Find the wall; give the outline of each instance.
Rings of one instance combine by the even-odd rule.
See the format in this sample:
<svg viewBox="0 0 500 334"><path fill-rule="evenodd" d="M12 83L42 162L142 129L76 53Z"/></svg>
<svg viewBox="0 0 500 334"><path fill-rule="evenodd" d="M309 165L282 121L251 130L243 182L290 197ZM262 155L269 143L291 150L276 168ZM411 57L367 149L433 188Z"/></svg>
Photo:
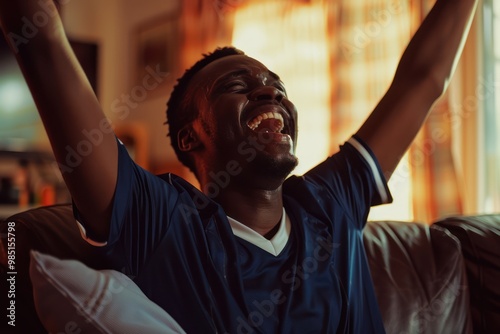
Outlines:
<svg viewBox="0 0 500 334"><path fill-rule="evenodd" d="M67 33L70 38L85 41L98 43L99 47L98 90L98 95L104 110L110 120L119 127L131 124L140 127L147 136L146 141L151 169L156 169L163 165L177 161L166 137L167 129L163 124L165 120L165 104L171 89L166 89L160 94L156 93L137 103L133 103L126 113L116 113L118 107L124 107L123 97L131 94L133 87L141 83L134 79L135 43L134 34L139 26L145 25L169 14L176 10L180 4L179 0L84 0L73 0L63 6L62 13Z"/></svg>

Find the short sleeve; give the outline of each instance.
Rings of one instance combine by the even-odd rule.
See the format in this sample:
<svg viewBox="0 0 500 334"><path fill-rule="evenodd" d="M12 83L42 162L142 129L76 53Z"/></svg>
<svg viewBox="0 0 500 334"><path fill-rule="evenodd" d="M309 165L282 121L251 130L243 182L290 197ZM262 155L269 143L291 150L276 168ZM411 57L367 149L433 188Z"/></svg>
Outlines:
<svg viewBox="0 0 500 334"><path fill-rule="evenodd" d="M304 175L305 180L319 187L322 191L326 191L329 197L338 202L351 217L353 221L360 225L357 227L363 227L366 221L371 206L389 203L393 201L384 176L377 160L371 149L359 138L353 137L340 147L340 151L327 159Z"/></svg>
<svg viewBox="0 0 500 334"><path fill-rule="evenodd" d="M178 191L167 181L145 170L134 162L129 155L124 145L118 139L118 177L114 196L112 213L110 225L110 232L107 240L97 240L91 230L87 229L85 223L75 206L73 206L76 219L85 240L96 246L106 246L114 250L117 243L124 253L127 262L134 267L140 266L154 249L161 239L169 225L169 214L177 201Z"/></svg>

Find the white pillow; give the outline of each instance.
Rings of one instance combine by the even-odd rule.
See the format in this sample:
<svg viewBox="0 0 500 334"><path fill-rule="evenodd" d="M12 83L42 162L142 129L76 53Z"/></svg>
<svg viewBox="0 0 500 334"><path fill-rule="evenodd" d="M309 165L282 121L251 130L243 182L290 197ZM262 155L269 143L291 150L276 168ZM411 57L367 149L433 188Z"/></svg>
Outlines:
<svg viewBox="0 0 500 334"><path fill-rule="evenodd" d="M96 271L75 260L62 260L32 250L31 254L30 275L33 285L35 306L40 319L47 330L52 333L143 333L185 333L173 318L165 311L147 298L131 279L118 271L108 270Z"/></svg>

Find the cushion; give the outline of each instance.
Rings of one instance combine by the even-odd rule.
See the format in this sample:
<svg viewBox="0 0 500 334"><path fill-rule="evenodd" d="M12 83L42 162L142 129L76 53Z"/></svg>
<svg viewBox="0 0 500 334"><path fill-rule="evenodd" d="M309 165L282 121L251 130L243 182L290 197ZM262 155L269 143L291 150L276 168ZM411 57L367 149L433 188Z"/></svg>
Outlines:
<svg viewBox="0 0 500 334"><path fill-rule="evenodd" d="M37 208L18 213L0 223L0 292L2 296L7 295L6 277L8 272L6 264L7 239L9 224L14 226L15 239L15 269L17 273L16 280L16 294L15 298L16 306L16 325L15 330L20 333L45 333L44 329L38 318L34 307L31 282L29 278L30 250L34 250L63 259L77 259L86 265L95 269L111 268L106 259L106 249L99 247L93 247L83 240L74 218L71 204L60 204L55 205ZM13 328L2 321L0 325L0 333L6 333ZM0 298L0 306L3 310L7 307L8 298ZM20 319L30 319L30 321L24 321Z"/></svg>
<svg viewBox="0 0 500 334"><path fill-rule="evenodd" d="M94 270L75 260L61 260L52 256L33 251L31 255L30 276L33 283L33 292L36 310L40 319L47 330L52 333L154 333L185 333L182 329L168 313L147 298L135 284L126 276L118 271L110 270Z"/></svg>
<svg viewBox="0 0 500 334"><path fill-rule="evenodd" d="M469 294L465 274L465 268L458 241L449 232L439 229L431 229L425 224L402 222L369 222L364 231L365 247L377 297L387 333L471 333L472 326L469 311Z"/></svg>
<svg viewBox="0 0 500 334"><path fill-rule="evenodd" d="M474 333L500 333L500 218L500 214L492 214L490 215L484 215L449 217L437 222L432 226L438 226L446 229L460 240L463 257L465 261L471 297L471 311L474 324Z"/></svg>

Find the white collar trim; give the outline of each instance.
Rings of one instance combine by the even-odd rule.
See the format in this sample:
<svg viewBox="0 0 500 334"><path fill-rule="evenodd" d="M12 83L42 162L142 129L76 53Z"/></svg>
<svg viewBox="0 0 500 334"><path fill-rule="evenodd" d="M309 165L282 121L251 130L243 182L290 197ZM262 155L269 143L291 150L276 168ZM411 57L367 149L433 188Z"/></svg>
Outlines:
<svg viewBox="0 0 500 334"><path fill-rule="evenodd" d="M279 228L273 238L269 240L250 228L236 220L228 216L228 219L234 235L249 242L275 256L279 255L286 245L289 238L291 227L290 220L284 208Z"/></svg>

